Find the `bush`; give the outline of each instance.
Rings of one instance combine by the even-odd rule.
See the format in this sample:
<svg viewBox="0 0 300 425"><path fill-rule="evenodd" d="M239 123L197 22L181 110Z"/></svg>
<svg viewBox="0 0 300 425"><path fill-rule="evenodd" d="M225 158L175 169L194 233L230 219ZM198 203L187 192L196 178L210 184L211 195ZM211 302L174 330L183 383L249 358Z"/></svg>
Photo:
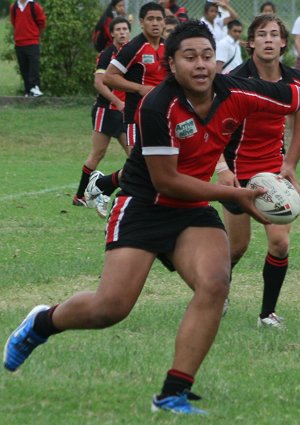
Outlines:
<svg viewBox="0 0 300 425"><path fill-rule="evenodd" d="M41 49L41 75L43 90L46 94L59 96L66 95L88 94L93 92L93 72L95 64L96 53L91 41L91 34L100 13L98 0L52 0L48 2L44 2L44 8L47 19L47 26L42 35Z"/></svg>

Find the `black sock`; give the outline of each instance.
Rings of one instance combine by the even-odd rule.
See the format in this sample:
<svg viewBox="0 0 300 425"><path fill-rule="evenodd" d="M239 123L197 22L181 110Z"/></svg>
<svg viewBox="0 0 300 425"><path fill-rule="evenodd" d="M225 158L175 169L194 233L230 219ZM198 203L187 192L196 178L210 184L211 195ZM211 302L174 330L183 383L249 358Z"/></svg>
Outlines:
<svg viewBox="0 0 300 425"><path fill-rule="evenodd" d="M172 369L167 372L167 376L165 380L160 394L157 398L160 399L173 395L181 394L185 391L189 392L194 382L194 378L191 376L174 369Z"/></svg>
<svg viewBox="0 0 300 425"><path fill-rule="evenodd" d="M275 312L275 308L286 273L288 268L288 256L281 258L275 257L268 253L266 257L264 266L263 271L264 287L263 296L262 307L260 316L262 319L268 317L271 313Z"/></svg>
<svg viewBox="0 0 300 425"><path fill-rule="evenodd" d="M121 170L119 170L109 175L99 178L96 182L96 186L102 191L104 195L110 196L119 186L119 180L118 175Z"/></svg>
<svg viewBox="0 0 300 425"><path fill-rule="evenodd" d="M36 317L34 322L33 329L35 333L39 336L43 338L47 338L52 335L55 334L62 332L63 331L58 330L53 324L52 320L52 316L54 311L58 305L56 305L50 308L50 309L39 312Z"/></svg>
<svg viewBox="0 0 300 425"><path fill-rule="evenodd" d="M93 170L88 167L85 165L83 165L82 169L82 173L80 181L77 192L76 194L78 198L82 198L84 195L85 190L89 182L90 175Z"/></svg>

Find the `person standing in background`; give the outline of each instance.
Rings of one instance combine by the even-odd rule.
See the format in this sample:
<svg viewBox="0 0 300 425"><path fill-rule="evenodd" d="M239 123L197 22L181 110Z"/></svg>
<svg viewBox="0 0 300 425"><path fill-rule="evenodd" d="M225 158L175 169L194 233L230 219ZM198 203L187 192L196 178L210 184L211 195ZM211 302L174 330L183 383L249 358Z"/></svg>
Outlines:
<svg viewBox="0 0 300 425"><path fill-rule="evenodd" d="M203 16L201 17L200 21L204 22L212 33L217 43L226 36L226 32L225 28L229 22L235 19L238 19L238 14L228 3L219 1L207 1L204 6ZM218 8L222 8L223 12L223 16L220 16L220 9ZM227 12L225 17L224 13L225 10Z"/></svg>
<svg viewBox="0 0 300 425"><path fill-rule="evenodd" d="M242 23L237 20L232 20L228 25L228 33L217 45L216 54L217 68L217 72L225 74L229 72L238 66L243 62L242 57L241 51L241 47L239 43L242 33Z"/></svg>
<svg viewBox="0 0 300 425"><path fill-rule="evenodd" d="M262 4L260 8L260 13L263 14L276 14L276 6L271 2L266 2Z"/></svg>
<svg viewBox="0 0 300 425"><path fill-rule="evenodd" d="M14 28L14 38L16 54L20 72L24 82L25 90L25 96L39 96L43 95L40 89L40 74L39 70L40 56L40 37L41 33L46 26L46 17L42 6L38 3L32 0L18 0L10 6L10 16L11 22Z"/></svg>

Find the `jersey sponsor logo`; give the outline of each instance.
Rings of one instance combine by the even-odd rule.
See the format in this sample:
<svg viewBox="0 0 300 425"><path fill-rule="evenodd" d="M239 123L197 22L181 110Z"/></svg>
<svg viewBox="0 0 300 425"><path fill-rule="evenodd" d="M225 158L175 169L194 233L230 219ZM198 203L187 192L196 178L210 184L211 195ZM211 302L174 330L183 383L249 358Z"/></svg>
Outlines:
<svg viewBox="0 0 300 425"><path fill-rule="evenodd" d="M195 123L193 119L190 119L176 125L175 134L176 132L176 137L181 138L181 139L190 137L195 134L197 133L197 129Z"/></svg>
<svg viewBox="0 0 300 425"><path fill-rule="evenodd" d="M154 55L150 54L145 54L143 55L142 56L142 63L147 64L154 64L155 62L155 60Z"/></svg>
<svg viewBox="0 0 300 425"><path fill-rule="evenodd" d="M233 118L226 118L226 119L222 121L222 135L232 135L239 125L238 121Z"/></svg>

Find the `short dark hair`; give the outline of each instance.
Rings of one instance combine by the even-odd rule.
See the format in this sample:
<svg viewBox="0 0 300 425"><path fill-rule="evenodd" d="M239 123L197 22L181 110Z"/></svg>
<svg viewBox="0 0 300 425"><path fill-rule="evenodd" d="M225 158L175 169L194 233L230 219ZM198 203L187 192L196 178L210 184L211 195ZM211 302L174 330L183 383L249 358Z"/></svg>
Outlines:
<svg viewBox="0 0 300 425"><path fill-rule="evenodd" d="M204 6L204 14L206 14L211 7L213 7L217 8L218 11L218 6L216 2L213 2L207 1Z"/></svg>
<svg viewBox="0 0 300 425"><path fill-rule="evenodd" d="M247 42L247 49L251 56L253 55L254 49L249 46L249 42L253 41L255 37L255 31L259 28L263 28L270 22L274 22L278 24L281 38L286 41L286 45L280 49L280 56L284 53L288 46L289 33L284 24L282 20L274 15L264 14L263 14L254 18L248 29Z"/></svg>
<svg viewBox="0 0 300 425"><path fill-rule="evenodd" d="M227 24L228 30L232 29L232 27L236 26L241 27L243 26L241 22L239 20L235 19L231 21Z"/></svg>
<svg viewBox="0 0 300 425"><path fill-rule="evenodd" d="M165 48L165 59L167 64L169 56L170 57L174 58L176 51L178 51L180 47L180 43L184 40L190 38L194 38L199 37L208 39L214 51L216 50L216 43L214 38L208 27L205 23L198 20L191 20L186 22L178 24L172 32L166 41Z"/></svg>
<svg viewBox="0 0 300 425"><path fill-rule="evenodd" d="M146 15L149 11L161 11L164 18L165 18L165 11L164 7L157 3L153 2L148 2L141 7L139 13L139 19L144 19Z"/></svg>
<svg viewBox="0 0 300 425"><path fill-rule="evenodd" d="M177 25L179 24L179 20L173 15L167 15L165 18L165 24L168 25Z"/></svg>
<svg viewBox="0 0 300 425"><path fill-rule="evenodd" d="M270 1L263 3L260 8L260 13L263 13L263 9L267 6L270 6L272 8L274 15L276 12L276 7L274 3Z"/></svg>
<svg viewBox="0 0 300 425"><path fill-rule="evenodd" d="M131 26L130 22L124 17L118 16L117 17L113 19L110 23L109 28L110 33L112 33L114 29L115 25L123 23L127 24L130 32L131 30Z"/></svg>

